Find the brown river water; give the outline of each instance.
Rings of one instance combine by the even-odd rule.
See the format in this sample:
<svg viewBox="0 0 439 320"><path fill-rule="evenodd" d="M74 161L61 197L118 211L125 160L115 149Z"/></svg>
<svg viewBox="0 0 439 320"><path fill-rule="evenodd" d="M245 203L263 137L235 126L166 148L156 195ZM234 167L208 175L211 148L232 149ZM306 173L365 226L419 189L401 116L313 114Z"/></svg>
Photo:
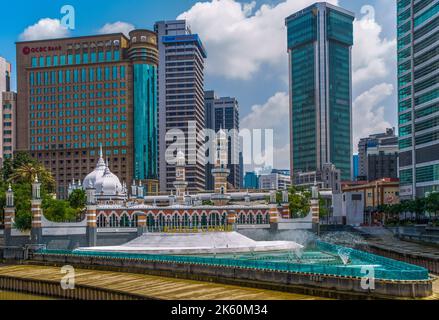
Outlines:
<svg viewBox="0 0 439 320"><path fill-rule="evenodd" d="M0 290L0 300L52 300L52 298L42 296L27 294L15 292L5 291Z"/></svg>

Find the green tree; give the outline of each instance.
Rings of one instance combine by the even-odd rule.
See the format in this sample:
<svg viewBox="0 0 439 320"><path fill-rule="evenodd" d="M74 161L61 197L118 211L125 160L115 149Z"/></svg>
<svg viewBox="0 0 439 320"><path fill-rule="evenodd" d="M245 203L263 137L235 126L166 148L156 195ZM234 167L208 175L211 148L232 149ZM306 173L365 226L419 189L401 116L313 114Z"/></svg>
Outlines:
<svg viewBox="0 0 439 320"><path fill-rule="evenodd" d="M308 215L310 210L310 203L311 193L308 191L303 191L303 189L298 189L292 186L289 190L289 205L290 213L293 218L299 218L304 217Z"/></svg>
<svg viewBox="0 0 439 320"><path fill-rule="evenodd" d="M80 189L75 189L77 190L73 190L68 199L69 203L70 206L75 209L79 209L81 210L85 208L86 204L86 193L85 191Z"/></svg>

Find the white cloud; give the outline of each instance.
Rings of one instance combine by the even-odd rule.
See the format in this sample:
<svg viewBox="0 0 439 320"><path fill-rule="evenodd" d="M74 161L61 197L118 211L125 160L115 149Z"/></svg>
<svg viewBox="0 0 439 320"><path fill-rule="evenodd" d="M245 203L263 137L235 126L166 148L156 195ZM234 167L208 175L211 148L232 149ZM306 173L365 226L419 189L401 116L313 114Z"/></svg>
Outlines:
<svg viewBox="0 0 439 320"><path fill-rule="evenodd" d="M384 132L386 128L393 127L389 122L385 120L384 111L385 110L384 106L380 105L385 99L393 94L394 88L392 84L386 83L381 83L364 92L355 99L353 103L353 131L354 141L353 139L355 153L357 151L359 139L374 133Z"/></svg>
<svg viewBox="0 0 439 320"><path fill-rule="evenodd" d="M289 168L289 97L287 92L278 92L267 100L263 105L255 105L251 108L251 112L240 121L240 129L273 129L274 143L274 166L277 168Z"/></svg>
<svg viewBox="0 0 439 320"><path fill-rule="evenodd" d="M119 33L123 33L128 36L129 32L136 28L135 27L134 25L126 22L118 21L117 22L111 23L106 23L98 32L101 34Z"/></svg>
<svg viewBox="0 0 439 320"><path fill-rule="evenodd" d="M382 28L373 18L365 15L359 20L354 20L354 42L352 58L353 60L353 81L354 85L370 80L383 79L394 69L396 49L396 39L389 40L385 38L381 38Z"/></svg>
<svg viewBox="0 0 439 320"><path fill-rule="evenodd" d="M233 0L213 0L209 2L198 2L189 10L179 15L178 19L186 19L191 26L192 31L199 34L207 49L208 56L206 69L208 73L222 76L232 79L248 79L258 71L262 64L267 64L271 66L284 66L287 59L287 54L285 18L289 15L315 2L315 0L287 0L274 6L264 4L254 13L255 2L243 4ZM337 4L339 0L327 0L331 3Z"/></svg>
<svg viewBox="0 0 439 320"><path fill-rule="evenodd" d="M56 19L46 18L42 18L37 23L26 28L20 36L20 40L27 41L49 39L67 37L69 34L69 30L64 26L62 26L60 20Z"/></svg>

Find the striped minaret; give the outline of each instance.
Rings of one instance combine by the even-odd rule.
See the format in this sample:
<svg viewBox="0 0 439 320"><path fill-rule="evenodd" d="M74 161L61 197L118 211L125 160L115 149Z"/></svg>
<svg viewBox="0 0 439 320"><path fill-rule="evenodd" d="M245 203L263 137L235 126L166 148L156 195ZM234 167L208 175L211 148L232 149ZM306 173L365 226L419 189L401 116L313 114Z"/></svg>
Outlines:
<svg viewBox="0 0 439 320"><path fill-rule="evenodd" d="M276 192L275 190L271 190L270 193L270 199L269 212L269 216L270 224L273 225L278 223L279 219L279 212L277 207L276 198Z"/></svg>
<svg viewBox="0 0 439 320"><path fill-rule="evenodd" d="M42 202L41 197L41 184L38 180L38 176L36 175L33 183L32 184L32 197L31 204L32 218L31 241L32 244L42 244L42 211L41 206Z"/></svg>
<svg viewBox="0 0 439 320"><path fill-rule="evenodd" d="M311 211L312 215L312 228L314 232L315 232L318 236L320 232L319 213L319 192L316 180L314 182L314 186L311 188L312 194L310 202Z"/></svg>
<svg viewBox="0 0 439 320"><path fill-rule="evenodd" d="M232 209L228 211L227 220L227 224L232 230L236 224L237 217L236 212L236 211Z"/></svg>
<svg viewBox="0 0 439 320"><path fill-rule="evenodd" d="M6 192L6 206L4 209L4 233L5 245L8 246L10 245L11 229L13 228L13 224L15 217L14 195L10 183L8 189Z"/></svg>
<svg viewBox="0 0 439 320"><path fill-rule="evenodd" d="M146 214L144 213L138 213L137 216L137 232L138 236L141 236L146 228L147 220Z"/></svg>
<svg viewBox="0 0 439 320"><path fill-rule="evenodd" d="M289 198L289 195L288 190L283 190L282 193L282 218L286 219L290 218Z"/></svg>
<svg viewBox="0 0 439 320"><path fill-rule="evenodd" d="M96 211L97 213L96 198L96 190L91 180L88 186L86 186L87 203L86 210L86 215L87 225L86 230L87 242L89 247L95 247L97 242L97 216Z"/></svg>

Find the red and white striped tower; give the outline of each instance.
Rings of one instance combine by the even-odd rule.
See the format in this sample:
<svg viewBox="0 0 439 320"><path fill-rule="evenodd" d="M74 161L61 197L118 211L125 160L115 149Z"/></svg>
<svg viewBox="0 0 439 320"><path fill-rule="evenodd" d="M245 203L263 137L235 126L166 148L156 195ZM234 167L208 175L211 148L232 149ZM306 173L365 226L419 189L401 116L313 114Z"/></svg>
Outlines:
<svg viewBox="0 0 439 320"><path fill-rule="evenodd" d="M279 212L277 207L276 198L276 191L271 189L270 194L269 214L269 216L270 224L273 225L278 223L279 219Z"/></svg>
<svg viewBox="0 0 439 320"><path fill-rule="evenodd" d="M138 236L141 236L144 232L146 228L147 220L146 214L144 213L138 213L137 216L137 232Z"/></svg>
<svg viewBox="0 0 439 320"><path fill-rule="evenodd" d="M215 205L223 206L227 204L230 200L230 195L227 194L227 179L231 171L227 168L228 162L228 142L227 135L224 130L220 129L217 134L216 141L217 147L215 161L215 165L211 172L213 176L214 182L214 193L211 197L211 199Z"/></svg>
<svg viewBox="0 0 439 320"><path fill-rule="evenodd" d="M178 204L185 204L185 194L188 183L186 180L185 175L185 168L186 162L185 155L180 149L177 154L176 165L176 179L173 183L174 186L176 190L176 199Z"/></svg>
<svg viewBox="0 0 439 320"><path fill-rule="evenodd" d="M8 189L6 192L6 206L4 209L4 231L5 245L8 246L10 245L11 229L13 228L13 224L15 217L14 195L10 183Z"/></svg>
<svg viewBox="0 0 439 320"><path fill-rule="evenodd" d="M283 190L282 193L282 218L286 219L290 218L289 198L289 195L288 190Z"/></svg>
<svg viewBox="0 0 439 320"><path fill-rule="evenodd" d="M42 221L41 223L42 215L42 211L41 206L42 202L41 197L41 184L38 180L38 176L36 175L33 183L32 184L32 197L31 204L32 218L31 241L32 244L42 244Z"/></svg>
<svg viewBox="0 0 439 320"><path fill-rule="evenodd" d="M227 218L227 225L232 227L233 228L236 224L237 218L236 211L232 209L228 211Z"/></svg>
<svg viewBox="0 0 439 320"><path fill-rule="evenodd" d="M314 232L318 235L320 234L319 212L319 191L318 186L316 181L315 179L313 187L311 188L312 194L310 202L311 206L312 220L312 227Z"/></svg>
<svg viewBox="0 0 439 320"><path fill-rule="evenodd" d="M97 222L96 213L97 209L96 202L96 190L91 180L89 184L86 188L87 203L86 210L86 215L87 225L86 229L87 241L89 247L95 247L97 242Z"/></svg>

